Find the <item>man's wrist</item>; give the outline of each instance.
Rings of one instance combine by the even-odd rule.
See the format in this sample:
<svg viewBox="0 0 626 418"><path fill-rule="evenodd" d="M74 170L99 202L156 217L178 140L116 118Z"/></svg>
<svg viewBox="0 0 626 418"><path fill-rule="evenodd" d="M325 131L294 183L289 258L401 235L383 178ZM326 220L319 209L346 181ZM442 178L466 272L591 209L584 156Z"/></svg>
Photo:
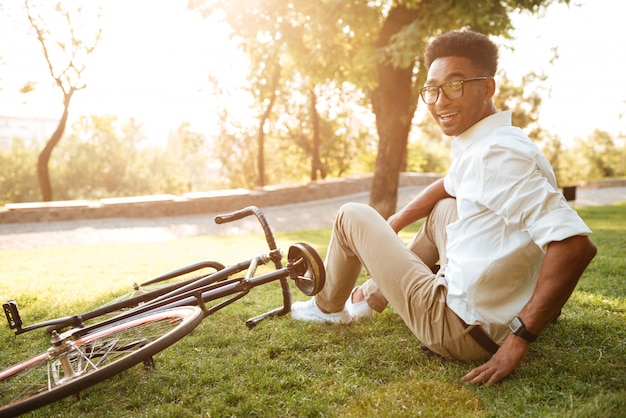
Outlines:
<svg viewBox="0 0 626 418"><path fill-rule="evenodd" d="M509 324L509 328L513 334L517 335L525 340L530 343L534 342L538 336L531 333L527 331L525 326L522 320L516 315Z"/></svg>

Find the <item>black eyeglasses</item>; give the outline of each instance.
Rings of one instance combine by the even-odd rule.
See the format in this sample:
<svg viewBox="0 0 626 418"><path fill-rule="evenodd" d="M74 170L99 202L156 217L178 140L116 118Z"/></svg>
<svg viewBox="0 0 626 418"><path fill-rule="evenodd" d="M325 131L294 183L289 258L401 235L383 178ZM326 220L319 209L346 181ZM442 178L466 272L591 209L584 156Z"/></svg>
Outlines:
<svg viewBox="0 0 626 418"><path fill-rule="evenodd" d="M482 80L488 79L488 77L475 77L462 80L449 81L438 86L425 86L419 90L420 95L425 104L430 105L435 104L439 97L441 91L447 99L452 100L460 99L464 95L463 84L466 82Z"/></svg>

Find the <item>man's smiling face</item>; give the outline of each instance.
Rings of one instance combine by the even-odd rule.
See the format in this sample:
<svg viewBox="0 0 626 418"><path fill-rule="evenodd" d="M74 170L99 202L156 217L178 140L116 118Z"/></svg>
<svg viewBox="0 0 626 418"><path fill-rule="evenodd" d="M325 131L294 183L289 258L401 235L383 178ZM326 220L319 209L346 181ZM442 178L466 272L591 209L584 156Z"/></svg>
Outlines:
<svg viewBox="0 0 626 418"><path fill-rule="evenodd" d="M458 136L478 122L491 114L495 113L495 109L491 100L495 90L495 81L490 77L485 80L476 80L462 84L463 96L455 100L450 100L440 91L438 99L434 104L428 105L429 111L446 135L453 136ZM427 86L438 86L450 81L467 79L485 76L472 66L472 62L469 58L453 56L436 58L432 63L428 72Z"/></svg>

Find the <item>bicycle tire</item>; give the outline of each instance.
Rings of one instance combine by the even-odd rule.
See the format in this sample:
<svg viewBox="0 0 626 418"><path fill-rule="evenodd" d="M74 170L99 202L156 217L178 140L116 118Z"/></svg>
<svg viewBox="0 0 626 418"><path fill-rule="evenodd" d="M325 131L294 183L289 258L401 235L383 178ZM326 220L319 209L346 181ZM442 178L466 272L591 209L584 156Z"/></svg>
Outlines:
<svg viewBox="0 0 626 418"><path fill-rule="evenodd" d="M0 416L16 416L59 400L67 396L80 391L117 374L143 361L149 360L152 356L168 347L191 332L203 320L203 312L199 307L185 306L151 313L98 328L67 343L69 348L61 355L54 354L51 349L0 371ZM69 360L74 376L70 376L62 367L62 357Z"/></svg>

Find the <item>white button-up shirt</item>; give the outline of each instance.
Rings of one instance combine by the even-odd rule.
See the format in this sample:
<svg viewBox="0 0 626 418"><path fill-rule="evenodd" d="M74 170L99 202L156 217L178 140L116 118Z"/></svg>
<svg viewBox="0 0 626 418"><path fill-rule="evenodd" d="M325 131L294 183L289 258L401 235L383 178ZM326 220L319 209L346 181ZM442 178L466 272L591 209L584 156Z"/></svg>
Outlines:
<svg viewBox="0 0 626 418"><path fill-rule="evenodd" d="M482 120L452 141L452 165L444 180L445 191L457 199L458 220L448 226L447 263L444 272L448 288L447 305L468 324L480 324L496 342L501 343L508 334L508 324L528 301L534 291L546 248L549 243L577 235L589 235L591 231L558 191L552 168L535 144L518 128L511 126L511 112L499 112Z"/></svg>

